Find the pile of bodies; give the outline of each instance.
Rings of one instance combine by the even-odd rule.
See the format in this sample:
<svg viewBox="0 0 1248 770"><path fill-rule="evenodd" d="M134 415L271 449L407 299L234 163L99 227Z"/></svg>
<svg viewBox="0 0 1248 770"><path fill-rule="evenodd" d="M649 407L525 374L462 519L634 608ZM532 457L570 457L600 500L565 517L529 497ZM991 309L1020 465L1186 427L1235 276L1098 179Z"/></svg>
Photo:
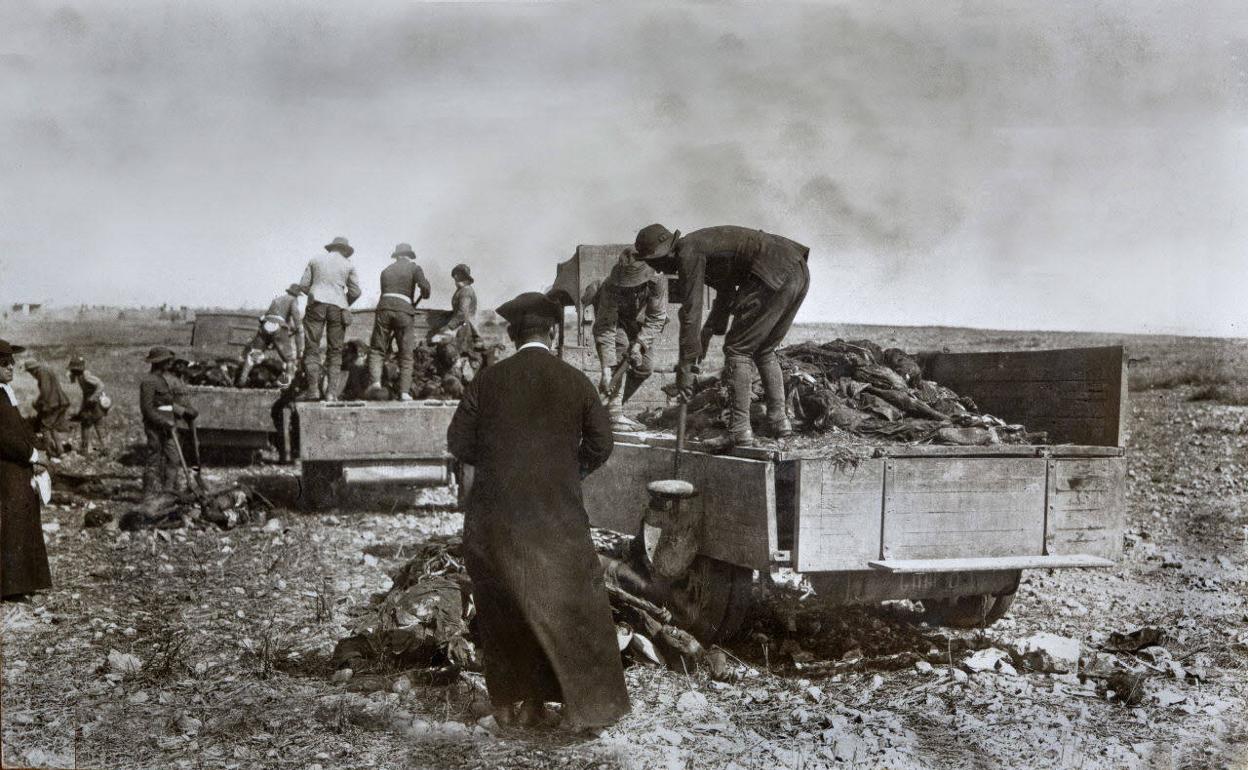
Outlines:
<svg viewBox="0 0 1248 770"><path fill-rule="evenodd" d="M1001 444L1041 444L1047 441L1046 435L980 412L974 401L924 377L917 359L896 348L883 349L869 340L837 341L824 343L806 342L778 350L784 376L788 408L800 433L815 436L836 433L874 442L927 443L970 446ZM727 391L715 376L698 378L688 409L688 431L693 438L726 425ZM677 408L651 409L638 417L649 427L663 429L675 427ZM764 421L761 384L756 379L752 421L760 428Z"/></svg>
<svg viewBox="0 0 1248 770"><path fill-rule="evenodd" d="M353 672L424 669L430 683L448 683L460 669L479 670L481 663L475 641L475 613L471 581L465 570L460 537L439 535L415 547L410 558L393 575L393 585L386 593L374 595L372 603L359 610L349 636L338 642L331 658L336 669L351 668ZM705 650L693 636L675 625L671 612L640 596L647 584L624 560L629 539L601 530L594 532L596 546L604 566L606 587L616 622L620 651L633 659L660 663L685 659L691 664L705 656Z"/></svg>

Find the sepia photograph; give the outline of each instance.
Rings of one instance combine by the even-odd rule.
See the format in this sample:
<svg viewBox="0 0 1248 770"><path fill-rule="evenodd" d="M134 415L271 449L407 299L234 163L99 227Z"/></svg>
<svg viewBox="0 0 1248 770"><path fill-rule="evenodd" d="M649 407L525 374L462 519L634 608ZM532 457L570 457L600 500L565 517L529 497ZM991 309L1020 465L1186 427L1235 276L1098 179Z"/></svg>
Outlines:
<svg viewBox="0 0 1248 770"><path fill-rule="evenodd" d="M736 0L0 0L0 767L71 770L777 770L896 769L1248 770L1248 4L1237 2Z"/></svg>

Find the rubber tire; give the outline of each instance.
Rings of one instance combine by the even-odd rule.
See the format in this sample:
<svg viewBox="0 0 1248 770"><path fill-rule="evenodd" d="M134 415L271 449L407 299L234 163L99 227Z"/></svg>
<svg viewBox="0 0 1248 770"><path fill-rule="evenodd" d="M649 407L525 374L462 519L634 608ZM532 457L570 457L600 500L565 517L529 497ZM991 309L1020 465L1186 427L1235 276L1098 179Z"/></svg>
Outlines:
<svg viewBox="0 0 1248 770"><path fill-rule="evenodd" d="M342 471L341 465L333 462L315 461L304 461L301 470L301 481L299 501L301 509L312 511L323 510L335 507L338 501L339 487L341 483Z"/></svg>
<svg viewBox="0 0 1248 770"><path fill-rule="evenodd" d="M703 645L727 641L740 633L752 602L753 570L699 555L694 559L686 576L672 585L669 606L678 625L692 633Z"/></svg>

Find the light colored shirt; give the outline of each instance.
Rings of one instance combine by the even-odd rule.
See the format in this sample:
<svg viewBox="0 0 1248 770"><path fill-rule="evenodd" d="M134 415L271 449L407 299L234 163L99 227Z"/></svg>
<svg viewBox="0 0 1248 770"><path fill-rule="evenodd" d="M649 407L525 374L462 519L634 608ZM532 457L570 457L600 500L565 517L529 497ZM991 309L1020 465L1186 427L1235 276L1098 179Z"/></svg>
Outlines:
<svg viewBox="0 0 1248 770"><path fill-rule="evenodd" d="M337 252L327 252L313 257L309 262L299 283L311 301L330 304L345 309L355 302L361 294L356 268L350 260Z"/></svg>

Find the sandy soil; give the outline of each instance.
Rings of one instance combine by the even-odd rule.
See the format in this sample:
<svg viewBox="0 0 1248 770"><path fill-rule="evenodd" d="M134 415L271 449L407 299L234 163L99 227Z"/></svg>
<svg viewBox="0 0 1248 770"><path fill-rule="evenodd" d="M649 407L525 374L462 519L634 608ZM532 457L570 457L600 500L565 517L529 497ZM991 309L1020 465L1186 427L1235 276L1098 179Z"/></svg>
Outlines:
<svg viewBox="0 0 1248 770"><path fill-rule="evenodd" d="M89 508L122 511L138 496L138 468L122 461L139 438L134 399L143 347L161 337L160 326L118 338L98 328L76 331L73 346L56 345L47 330L6 330L5 337L35 341L37 355L63 366L71 353L83 352L117 399L105 458L71 458L60 467L55 504L44 512L55 587L27 604L3 606L3 766L302 768L583 767L1238 767L1248 765L1248 610L1244 464L1248 427L1246 407L1188 399L1210 385L1236 381L1248 360L1239 341L936 329L802 328L795 338L867 337L906 348L1011 349L1126 343L1133 358L1127 529L1123 559L1115 570L1027 573L1011 615L987 630L953 631L927 626L910 605L838 609L782 591L763 592L744 639L730 646L736 680L717 683L702 673L635 664L626 669L634 713L598 740L576 742L540 731L492 732L477 724L483 705L480 677L468 673L449 685L432 685L416 671L396 687L397 675L332 682L328 655L359 607L390 583L386 571L402 564L401 546L458 529L461 520L446 492L400 492L355 500L350 508L316 516L292 512L296 469L266 464L209 471L213 481L241 478L256 485L276 505L268 528L128 533L82 526ZM1109 653L1100 663L1146 673L1140 703L1124 706L1101 679L1014 669L966 673L967 657L1045 631L1076 639L1085 658L1096 653L1110 634L1144 626L1162 628L1168 640L1148 654ZM19 392L29 395L30 379L18 374Z"/></svg>

